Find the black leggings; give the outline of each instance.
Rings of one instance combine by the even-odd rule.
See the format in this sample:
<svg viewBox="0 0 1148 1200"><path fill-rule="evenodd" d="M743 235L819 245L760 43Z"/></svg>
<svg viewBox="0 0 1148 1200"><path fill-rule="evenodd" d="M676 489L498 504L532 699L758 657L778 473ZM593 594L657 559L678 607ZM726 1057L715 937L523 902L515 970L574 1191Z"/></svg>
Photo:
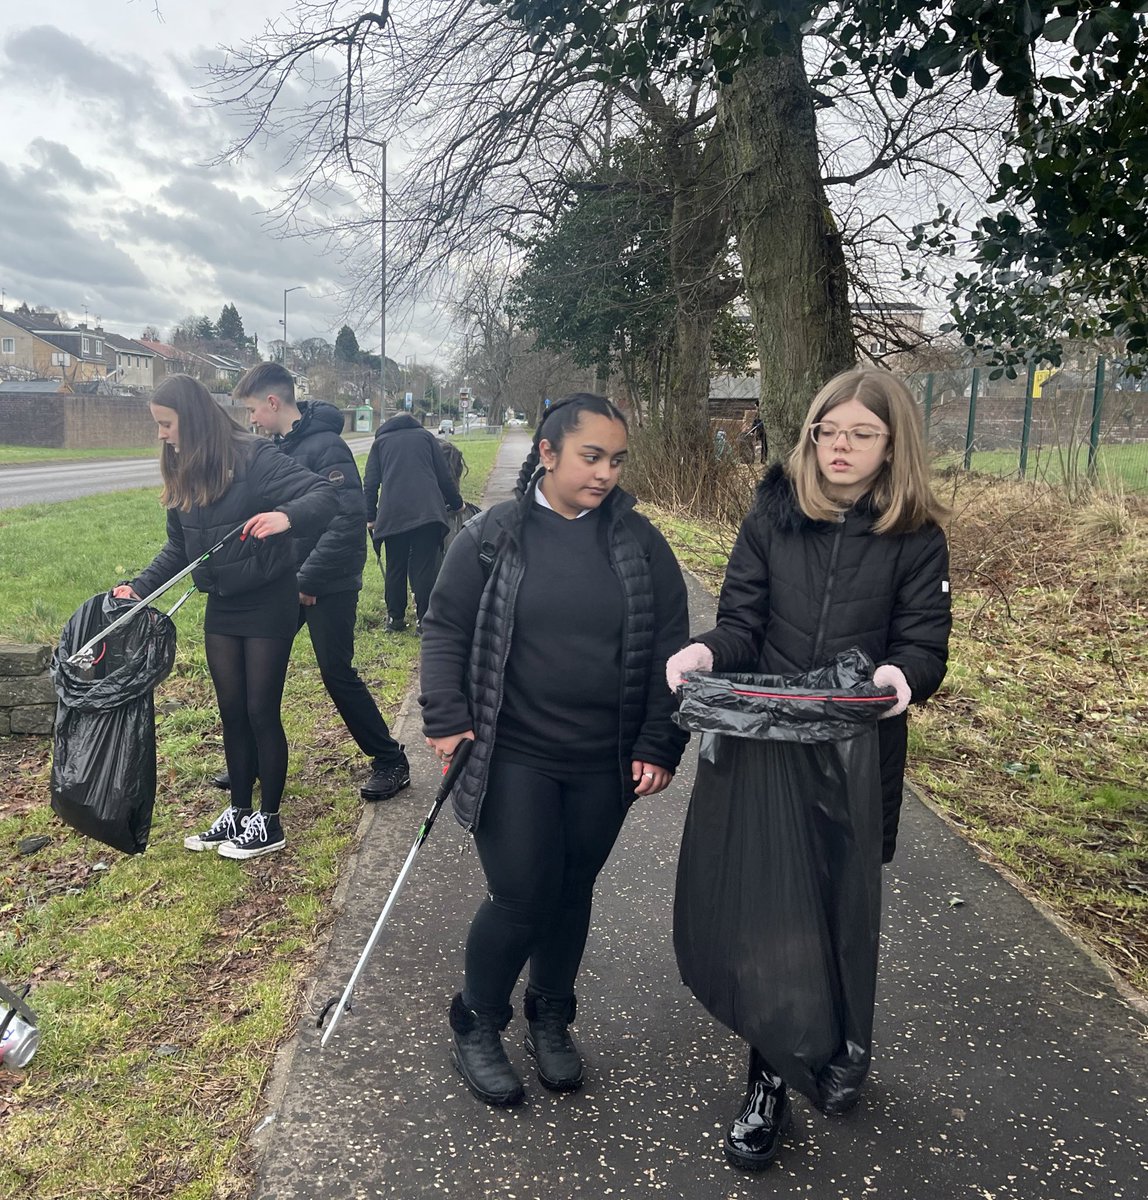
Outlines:
<svg viewBox="0 0 1148 1200"><path fill-rule="evenodd" d="M475 841L490 893L474 915L467 941L465 1003L474 1009L502 1016L523 966L530 961L530 990L552 1000L571 997L588 934L594 883L611 852L626 813L619 771L563 775L547 773L494 757Z"/></svg>
<svg viewBox="0 0 1148 1200"><path fill-rule="evenodd" d="M268 814L278 813L286 778L288 749L280 711L285 679L292 643L286 639L245 637L205 633L205 650L221 717L226 764L230 779L232 806L250 809L255 778L261 781L261 810Z"/></svg>

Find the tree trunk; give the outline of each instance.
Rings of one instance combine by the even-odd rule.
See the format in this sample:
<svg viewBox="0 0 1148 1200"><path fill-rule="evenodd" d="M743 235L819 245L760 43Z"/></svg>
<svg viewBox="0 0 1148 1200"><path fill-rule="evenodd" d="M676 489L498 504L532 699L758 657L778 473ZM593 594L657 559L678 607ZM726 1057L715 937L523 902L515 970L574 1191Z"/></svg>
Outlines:
<svg viewBox="0 0 1148 1200"><path fill-rule="evenodd" d="M740 280L726 275L730 214L723 174L722 132L715 123L695 128L656 92L650 93L643 107L658 131L671 193L669 252L670 275L675 299L674 335L667 390L664 399L664 420L679 427L704 423L709 392L713 329L720 310L740 291Z"/></svg>
<svg viewBox="0 0 1148 1200"><path fill-rule="evenodd" d="M840 236L822 185L813 99L799 47L770 56L763 55L742 69L720 96L721 121L726 131L727 170L734 190L734 224L747 298L758 336L761 379L761 410L772 460L785 456L795 443L804 414L814 394L831 376L853 365L855 358L845 263Z"/></svg>

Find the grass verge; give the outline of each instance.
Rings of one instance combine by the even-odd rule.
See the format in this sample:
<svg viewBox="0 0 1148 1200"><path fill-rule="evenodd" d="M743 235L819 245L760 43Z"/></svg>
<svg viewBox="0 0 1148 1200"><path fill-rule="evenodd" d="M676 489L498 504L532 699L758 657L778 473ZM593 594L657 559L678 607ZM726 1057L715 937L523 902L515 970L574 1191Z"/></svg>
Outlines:
<svg viewBox="0 0 1148 1200"><path fill-rule="evenodd" d="M954 623L948 676L939 693L911 718L909 775L982 852L1011 871L1024 887L1049 906L1131 986L1148 996L1148 743L1148 510L1125 497L1097 495L1075 506L1049 487L964 477L942 482L953 511L949 527L954 597ZM717 591L735 530L644 505L687 566Z"/></svg>
<svg viewBox="0 0 1148 1200"><path fill-rule="evenodd" d="M77 449L71 450L0 444L0 466L84 460L96 460L126 458L157 458L156 444L152 442L147 447L121 447L101 449Z"/></svg>
<svg viewBox="0 0 1148 1200"><path fill-rule="evenodd" d="M131 858L80 837L57 821L48 806L49 744L41 738L0 738L0 977L17 986L29 981L44 1035L37 1055L26 1071L0 1071L0 1198L75 1200L83 1196L219 1200L247 1195L250 1184L234 1165L276 1048L293 1030L314 947L328 919L328 904L360 818L362 761L324 692L308 638L301 637L294 648L283 707L292 759L283 809L288 848L269 859L239 863L183 850L181 837L213 820L223 799L206 781L222 765L222 742L202 645L202 598L195 597L180 611L176 669L156 693L160 780L148 853ZM152 489L0 512L0 641L53 640L77 604L148 562L162 541L163 515ZM385 635L381 577L369 558L357 629L357 665L389 721L395 717L417 659L417 637ZM495 457L497 439L462 446L472 466L464 490L479 494ZM38 834L52 840L35 854L20 854L19 843Z"/></svg>

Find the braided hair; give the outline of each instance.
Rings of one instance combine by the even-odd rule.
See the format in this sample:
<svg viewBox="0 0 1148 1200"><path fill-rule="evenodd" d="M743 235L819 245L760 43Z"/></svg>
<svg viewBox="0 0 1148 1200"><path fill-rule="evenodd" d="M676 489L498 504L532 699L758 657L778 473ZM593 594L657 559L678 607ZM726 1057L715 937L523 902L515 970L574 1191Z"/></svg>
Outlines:
<svg viewBox="0 0 1148 1200"><path fill-rule="evenodd" d="M530 452L521 467L515 487L515 497L522 498L532 482L541 474L540 442L545 438L556 452L560 451L567 433L578 427L582 412L591 412L621 422L624 428L628 428L625 416L613 403L604 397L593 393L574 393L552 404L545 412L535 431Z"/></svg>

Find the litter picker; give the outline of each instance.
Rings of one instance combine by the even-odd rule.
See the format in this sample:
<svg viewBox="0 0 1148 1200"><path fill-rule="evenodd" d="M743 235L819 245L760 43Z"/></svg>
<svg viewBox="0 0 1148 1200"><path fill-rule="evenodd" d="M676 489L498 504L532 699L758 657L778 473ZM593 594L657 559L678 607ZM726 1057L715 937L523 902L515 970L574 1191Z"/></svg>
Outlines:
<svg viewBox="0 0 1148 1200"><path fill-rule="evenodd" d="M90 668L95 660L92 650L111 633L129 622L148 605L166 592L222 548L228 542L243 530L245 523L237 526L195 560L145 597L82 646L66 660L68 665L86 669ZM172 615L188 597L190 590L173 606L168 615Z"/></svg>
<svg viewBox="0 0 1148 1200"><path fill-rule="evenodd" d="M317 1027L322 1029L328 1013L335 1009L334 1015L321 1040L321 1047L325 1047L344 1011L351 1011L351 1000L355 986L366 965L394 905L411 872L418 853L428 836L442 806L453 787L474 745L471 739L465 739L456 746L450 765L444 770L443 779L429 811L419 829L418 834L352 974L341 996L329 998L317 1017Z"/></svg>

